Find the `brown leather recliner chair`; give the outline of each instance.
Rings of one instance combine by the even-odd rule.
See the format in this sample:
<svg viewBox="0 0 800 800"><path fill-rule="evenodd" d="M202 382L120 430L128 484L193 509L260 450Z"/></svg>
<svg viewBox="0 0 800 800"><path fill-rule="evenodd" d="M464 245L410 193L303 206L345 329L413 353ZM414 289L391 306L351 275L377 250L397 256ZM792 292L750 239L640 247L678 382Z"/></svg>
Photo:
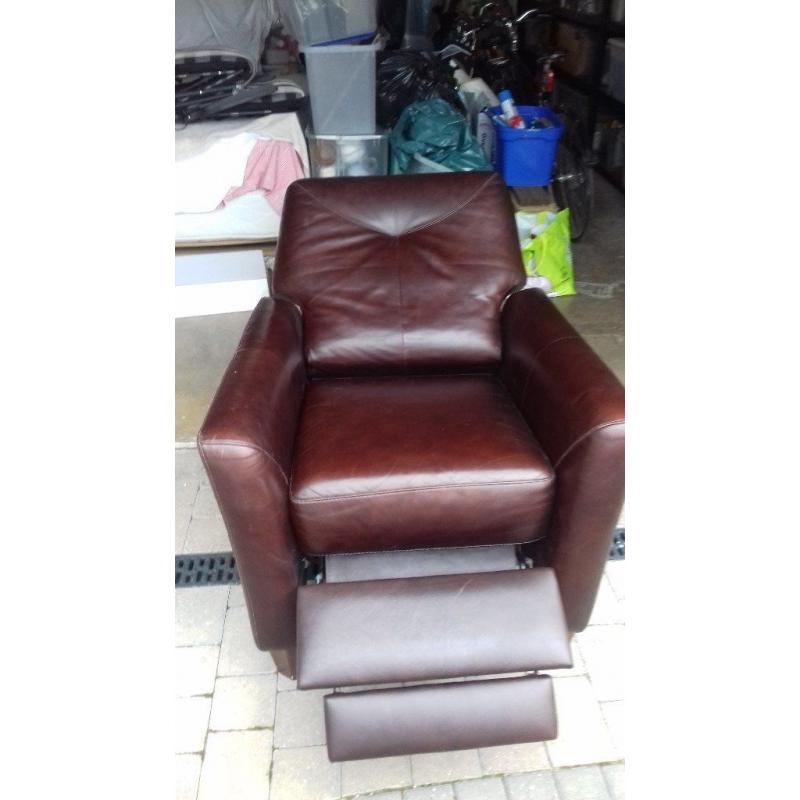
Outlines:
<svg viewBox="0 0 800 800"><path fill-rule="evenodd" d="M280 672L297 677L299 688L336 688L325 700L329 757L338 760L543 740L557 735L551 683L539 670L570 666L569 635L588 623L623 496L624 412L622 386L541 291L526 289L508 191L493 172L298 181L287 192L270 298L262 300L253 313L199 435L199 447L232 542L256 644L272 653Z"/></svg>

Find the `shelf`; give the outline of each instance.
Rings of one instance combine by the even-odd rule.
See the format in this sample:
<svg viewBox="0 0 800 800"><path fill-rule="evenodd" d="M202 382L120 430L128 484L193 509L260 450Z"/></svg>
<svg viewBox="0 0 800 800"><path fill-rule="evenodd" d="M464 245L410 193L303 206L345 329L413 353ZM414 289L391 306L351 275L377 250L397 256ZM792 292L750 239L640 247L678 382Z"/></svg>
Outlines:
<svg viewBox="0 0 800 800"><path fill-rule="evenodd" d="M612 170L607 169L600 164L596 164L594 167L595 171L611 183L613 186L624 194L625 189L623 181L624 167L616 168Z"/></svg>
<svg viewBox="0 0 800 800"><path fill-rule="evenodd" d="M612 110L624 116L625 110L625 103L608 94L605 90L599 89L597 95L599 102L605 105Z"/></svg>
<svg viewBox="0 0 800 800"><path fill-rule="evenodd" d="M603 27L603 19L601 15L587 15L564 8L557 8L549 12L553 18L569 22L585 28L597 31L602 31ZM607 24L607 32L609 36L619 38L624 38L625 34L625 24L609 20Z"/></svg>
<svg viewBox="0 0 800 800"><path fill-rule="evenodd" d="M557 82L564 90L564 102L573 106L590 132L595 130L599 118L625 121L625 103L611 96L603 82L606 65L606 51L609 38L625 38L625 24L611 19L611 0L605 0L596 15L558 6L554 7L549 3L542 7L553 21L576 25L583 31L583 37L589 40L583 44L596 48L595 54L587 53L591 58L590 70L586 70L583 77L577 77L565 71L561 65L555 63L554 70ZM596 165L596 171L624 193L624 168L611 170ZM519 13L541 5L534 0L519 0ZM548 46L556 50L557 38L551 29ZM570 99L571 92L579 96Z"/></svg>
<svg viewBox="0 0 800 800"><path fill-rule="evenodd" d="M557 80L578 91L591 97L594 93L594 88L591 82L587 79L574 76L565 71L556 64L554 67L555 76Z"/></svg>
<svg viewBox="0 0 800 800"><path fill-rule="evenodd" d="M584 78L579 78L571 75L555 67L556 79L571 88L604 105L617 113L624 115L625 109L625 103L613 97L600 87L596 88L592 86L591 82Z"/></svg>
<svg viewBox="0 0 800 800"><path fill-rule="evenodd" d="M564 8L556 8L550 12L554 18L562 19L586 28L597 30L601 28L603 18L599 15L589 15L577 12Z"/></svg>

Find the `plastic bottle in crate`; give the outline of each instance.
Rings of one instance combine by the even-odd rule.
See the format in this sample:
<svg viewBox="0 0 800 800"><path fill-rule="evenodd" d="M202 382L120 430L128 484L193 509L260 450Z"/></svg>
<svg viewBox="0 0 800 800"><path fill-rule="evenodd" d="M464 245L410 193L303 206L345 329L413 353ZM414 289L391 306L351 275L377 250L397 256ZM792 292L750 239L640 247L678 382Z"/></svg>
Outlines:
<svg viewBox="0 0 800 800"><path fill-rule="evenodd" d="M505 120L509 127L513 128L522 129L526 127L524 122L517 109L510 90L503 90L499 91L498 96Z"/></svg>

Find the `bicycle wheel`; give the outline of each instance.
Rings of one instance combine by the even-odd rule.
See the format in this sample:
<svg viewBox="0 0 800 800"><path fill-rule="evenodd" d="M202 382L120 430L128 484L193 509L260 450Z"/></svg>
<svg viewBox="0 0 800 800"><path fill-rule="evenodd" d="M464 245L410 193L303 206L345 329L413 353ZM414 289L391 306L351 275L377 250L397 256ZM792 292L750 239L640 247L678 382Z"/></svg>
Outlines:
<svg viewBox="0 0 800 800"><path fill-rule="evenodd" d="M593 208L593 170L587 159L583 148L571 141L560 141L557 146L556 155L551 186L556 203L560 209L569 208L571 241L575 242L580 240L585 234L591 219Z"/></svg>

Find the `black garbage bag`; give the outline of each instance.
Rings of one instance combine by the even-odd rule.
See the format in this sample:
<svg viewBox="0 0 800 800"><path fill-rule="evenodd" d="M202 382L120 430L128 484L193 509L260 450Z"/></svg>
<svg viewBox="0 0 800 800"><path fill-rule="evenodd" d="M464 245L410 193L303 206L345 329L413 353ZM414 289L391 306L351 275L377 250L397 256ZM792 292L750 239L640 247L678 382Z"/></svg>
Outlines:
<svg viewBox="0 0 800 800"><path fill-rule="evenodd" d="M446 101L464 114L465 110L458 94L452 72L448 65L432 53L408 49L392 51L382 51L378 53L377 77L377 96L376 117L379 125L386 128L392 128L402 112L408 106L419 101L440 98Z"/></svg>

